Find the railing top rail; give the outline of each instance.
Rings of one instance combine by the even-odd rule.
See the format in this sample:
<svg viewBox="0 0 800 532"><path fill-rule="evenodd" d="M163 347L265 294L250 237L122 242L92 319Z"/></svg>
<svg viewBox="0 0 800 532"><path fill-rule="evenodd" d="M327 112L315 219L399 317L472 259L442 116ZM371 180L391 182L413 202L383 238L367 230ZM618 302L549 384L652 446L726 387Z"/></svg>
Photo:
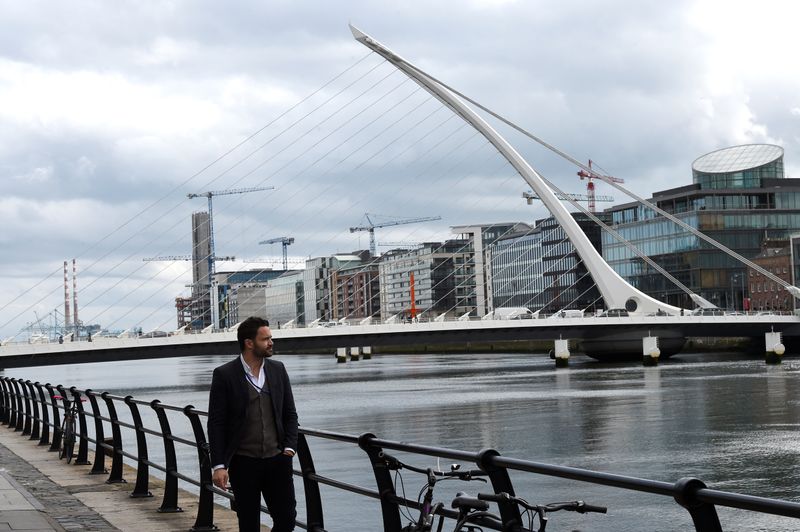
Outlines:
<svg viewBox="0 0 800 532"><path fill-rule="evenodd" d="M640 491L665 495L674 495L674 484L666 482L588 470L567 466L548 464L501 456L495 456L489 458L492 465L520 471L535 473L610 486L633 489Z"/></svg>
<svg viewBox="0 0 800 532"><path fill-rule="evenodd" d="M305 435L318 437L322 438L347 442L352 443L358 443L358 437L353 435L324 430L305 427L300 427L299 431Z"/></svg>
<svg viewBox="0 0 800 532"><path fill-rule="evenodd" d="M701 488L696 492L695 496L698 501L729 507L766 513L788 517L800 518L800 503L782 500L774 499L717 490L710 488Z"/></svg>
<svg viewBox="0 0 800 532"><path fill-rule="evenodd" d="M369 444L395 450L445 458L475 462L479 459L479 453L465 451L445 448L421 445L382 439L378 438L371 438Z"/></svg>

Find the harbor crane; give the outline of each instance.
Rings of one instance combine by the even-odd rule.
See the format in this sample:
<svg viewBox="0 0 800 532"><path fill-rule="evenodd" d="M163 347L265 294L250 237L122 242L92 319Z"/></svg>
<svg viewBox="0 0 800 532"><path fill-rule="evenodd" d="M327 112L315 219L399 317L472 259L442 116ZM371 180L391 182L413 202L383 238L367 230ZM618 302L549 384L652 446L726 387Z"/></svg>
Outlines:
<svg viewBox="0 0 800 532"><path fill-rule="evenodd" d="M441 216L412 218L401 218L389 221L376 223L370 218L381 216L375 214L365 213L364 217L366 224L354 227L350 227L349 230L352 233L360 231L368 231L370 239L370 252L373 257L377 256L376 252L375 229L379 228L430 221L441 220Z"/></svg>
<svg viewBox="0 0 800 532"><path fill-rule="evenodd" d="M587 185L588 207L589 212L594 213L595 211L595 186L592 180L594 178L599 178L598 174L594 173L592 167L593 163L590 158L588 165L590 171L581 170L576 173L582 179L580 180L587 179ZM604 176L603 179L615 182L616 183L624 183L624 179L608 176Z"/></svg>
<svg viewBox="0 0 800 532"><path fill-rule="evenodd" d="M212 198L216 196L242 194L260 191L274 190L273 186L267 187L254 187L235 189L231 189L216 191L209 191L198 193L190 193L186 195L190 199L201 197L206 197L208 204L209 230L209 254L207 258L208 264L208 278L211 289L211 320L214 331L218 328L218 314L217 301L218 295L214 286L215 262L216 262L214 232L213 219L213 205Z"/></svg>
<svg viewBox="0 0 800 532"><path fill-rule="evenodd" d="M283 269L288 271L288 257L287 250L288 246L294 243L295 239L292 237L284 237L286 236L269 239L259 242L259 245L264 245L277 243L281 243L282 247Z"/></svg>

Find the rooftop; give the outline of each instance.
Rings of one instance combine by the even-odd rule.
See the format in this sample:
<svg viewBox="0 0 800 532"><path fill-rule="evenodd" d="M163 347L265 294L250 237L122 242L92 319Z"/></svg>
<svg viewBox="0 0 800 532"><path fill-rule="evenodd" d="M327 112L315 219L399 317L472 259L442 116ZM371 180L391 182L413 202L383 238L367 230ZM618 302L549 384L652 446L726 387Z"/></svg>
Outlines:
<svg viewBox="0 0 800 532"><path fill-rule="evenodd" d="M768 144L748 144L720 149L701 156L693 162L692 169L699 172L710 173L724 173L735 172L759 167L783 157L784 150L779 146Z"/></svg>

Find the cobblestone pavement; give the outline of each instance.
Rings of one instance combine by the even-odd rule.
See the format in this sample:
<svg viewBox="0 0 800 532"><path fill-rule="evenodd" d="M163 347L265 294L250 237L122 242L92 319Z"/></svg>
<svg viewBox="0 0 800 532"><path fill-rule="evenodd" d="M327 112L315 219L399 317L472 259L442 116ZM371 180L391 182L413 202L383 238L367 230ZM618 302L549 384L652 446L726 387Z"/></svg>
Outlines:
<svg viewBox="0 0 800 532"><path fill-rule="evenodd" d="M108 530L135 531L185 531L194 527L199 508L199 497L182 489L178 490L179 505L184 511L176 513L158 511L164 495L165 482L150 475L148 490L154 495L149 498L130 498L133 485L126 483L106 483L109 474L91 475L92 465L68 465L53 452L4 425L0 425L0 468L6 468L8 474L41 505L56 528L69 531L104 531ZM213 522L222 531L238 530L236 514L231 511L227 500L220 498L214 506ZM136 478L136 470L124 463L122 475L130 481ZM0 532L9 528L0 523ZM110 460L105 457L105 465L110 467ZM96 458L92 452L90 459Z"/></svg>
<svg viewBox="0 0 800 532"><path fill-rule="evenodd" d="M0 443L0 463L5 470L38 501L43 505L46 513L67 531L114 531L118 530L96 512L86 506L71 493L69 489L58 485L44 475L40 471ZM0 426L0 430L14 432L6 426ZM48 452L43 447L40 452ZM36 445L36 441L29 444Z"/></svg>

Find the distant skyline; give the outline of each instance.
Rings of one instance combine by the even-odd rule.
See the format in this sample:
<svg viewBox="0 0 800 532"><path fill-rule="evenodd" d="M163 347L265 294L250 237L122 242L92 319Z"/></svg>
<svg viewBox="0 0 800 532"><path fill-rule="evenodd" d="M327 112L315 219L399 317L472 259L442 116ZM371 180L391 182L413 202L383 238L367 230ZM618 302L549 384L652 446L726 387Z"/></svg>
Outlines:
<svg viewBox="0 0 800 532"><path fill-rule="evenodd" d="M165 196L179 203L187 193L205 190L206 179L188 181L207 164L367 54L346 28L349 21L444 81L580 159L592 159L640 195L691 183L691 161L709 151L744 143L773 143L785 148L786 177L800 177L800 73L796 68L798 6L779 1L575 2L491 0L389 4L361 1L325 2L95 2L76 0L61 3L0 1L0 240L3 246L0 309L0 338L13 335L26 323L60 305L61 262L77 256L83 316L125 326L161 324L174 315L168 300L186 292L186 264L148 266L134 276L107 274L99 281L92 272L111 271L117 263L141 264L141 256L189 253L189 213L206 208L204 201L193 200L173 212L174 218L153 218L150 226L141 221L158 209L148 207ZM525 186L520 179L482 190L482 172L442 186L417 212L376 175L368 201L313 204L311 188L294 196L263 193L219 200L220 253L244 258L280 254L280 246L256 246L256 240L286 235L297 237L289 252L295 258L368 248L368 235L348 233L366 211L398 216L441 215L443 221L380 234L377 240L448 239L450 226L499 221L527 221L547 215L518 199ZM531 164L571 193L585 191L573 168L522 147ZM130 236L102 238L134 215L145 227ZM160 278L169 278L152 294L125 296ZM597 193L615 195L617 204L630 201L600 184ZM250 213L255 224L231 216L233 212ZM385 172L402 180L402 166ZM223 178L209 188L232 188ZM28 311L26 303L42 300Z"/></svg>

